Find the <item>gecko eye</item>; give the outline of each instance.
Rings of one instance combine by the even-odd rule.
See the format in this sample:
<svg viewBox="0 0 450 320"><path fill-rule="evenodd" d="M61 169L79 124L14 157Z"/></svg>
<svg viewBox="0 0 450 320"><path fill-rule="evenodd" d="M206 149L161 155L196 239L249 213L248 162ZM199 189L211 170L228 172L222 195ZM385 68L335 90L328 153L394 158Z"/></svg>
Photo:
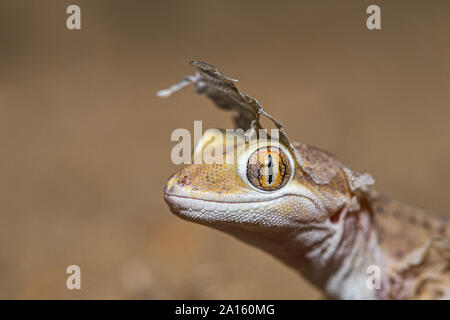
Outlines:
<svg viewBox="0 0 450 320"><path fill-rule="evenodd" d="M257 150L250 156L247 165L247 177L249 182L258 189L266 191L271 191L279 189L285 185L289 179L290 173L291 172L290 163L284 152L280 148L268 146Z"/></svg>

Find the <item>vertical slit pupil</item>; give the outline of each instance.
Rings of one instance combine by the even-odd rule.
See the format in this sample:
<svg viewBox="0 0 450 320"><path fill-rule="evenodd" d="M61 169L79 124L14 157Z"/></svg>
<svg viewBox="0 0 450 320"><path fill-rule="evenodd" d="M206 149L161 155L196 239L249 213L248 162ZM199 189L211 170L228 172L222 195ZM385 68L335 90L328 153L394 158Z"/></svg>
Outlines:
<svg viewBox="0 0 450 320"><path fill-rule="evenodd" d="M267 165L268 171L268 184L271 185L273 181L273 167L272 156L270 153L268 156L268 161Z"/></svg>

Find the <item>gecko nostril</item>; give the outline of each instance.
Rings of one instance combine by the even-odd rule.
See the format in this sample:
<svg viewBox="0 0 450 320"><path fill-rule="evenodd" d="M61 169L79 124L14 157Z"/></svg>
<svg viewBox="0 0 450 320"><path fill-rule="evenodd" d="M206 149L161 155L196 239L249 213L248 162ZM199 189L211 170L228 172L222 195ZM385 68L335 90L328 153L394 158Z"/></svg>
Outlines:
<svg viewBox="0 0 450 320"><path fill-rule="evenodd" d="M191 183L191 179L187 176L185 175L181 177L180 177L178 181L179 183L180 184L184 186L189 185Z"/></svg>

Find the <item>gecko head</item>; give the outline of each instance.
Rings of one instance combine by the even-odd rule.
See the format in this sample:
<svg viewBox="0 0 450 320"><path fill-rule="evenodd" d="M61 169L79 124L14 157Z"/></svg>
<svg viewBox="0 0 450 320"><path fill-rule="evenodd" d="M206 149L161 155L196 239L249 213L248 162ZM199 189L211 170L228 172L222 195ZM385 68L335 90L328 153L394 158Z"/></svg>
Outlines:
<svg viewBox="0 0 450 320"><path fill-rule="evenodd" d="M234 225L245 227L255 226L271 228L275 227L279 228L325 220L329 217L326 199L323 199L324 194L320 189L302 170L288 147L277 141L263 139L247 142L242 134L229 135L217 130L207 130L194 150L194 158L199 155L211 154L211 150L215 151L214 163L192 164L171 176L164 189L164 197L172 212L181 218L203 224L215 226Z"/></svg>

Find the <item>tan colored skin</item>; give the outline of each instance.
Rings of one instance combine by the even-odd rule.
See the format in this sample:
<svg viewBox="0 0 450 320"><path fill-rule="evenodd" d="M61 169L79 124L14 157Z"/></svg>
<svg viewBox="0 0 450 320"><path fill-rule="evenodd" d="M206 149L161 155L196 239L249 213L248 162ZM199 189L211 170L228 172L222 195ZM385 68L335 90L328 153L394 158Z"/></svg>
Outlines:
<svg viewBox="0 0 450 320"><path fill-rule="evenodd" d="M450 229L448 221L424 210L405 205L399 202L387 199L376 199L369 203L374 219L373 224L377 233L378 244L381 251L387 258L389 262L387 273L389 282L392 289L389 293L388 298L405 298L428 299L450 298L450 248L449 235Z"/></svg>
<svg viewBox="0 0 450 320"><path fill-rule="evenodd" d="M276 197L270 192L262 193L249 186L238 172L240 158L246 157L235 150L233 156L237 155L237 160L229 164L193 164L173 175L169 180L164 190L166 200L172 212L184 219L209 226L228 233L273 255L297 270L320 288L331 298L354 299L427 299L450 298L450 273L449 222L424 211L366 193L352 191L343 165L333 156L318 149L301 144L294 144L303 162L301 167L296 161L292 179L288 184L279 190ZM379 290L367 289L367 268L371 264L381 268L381 286ZM310 177L322 174L330 178L328 183L318 184ZM223 159L229 159L231 154L224 152ZM206 132L203 141L211 141ZM239 139L238 147L247 143ZM203 152L206 144L197 149Z"/></svg>
<svg viewBox="0 0 450 320"><path fill-rule="evenodd" d="M236 128L242 130L230 136L208 130L194 150L194 158L211 148L224 147L217 153L223 164L193 164L173 175L164 188L165 199L173 213L184 219L209 226L232 235L273 255L302 274L332 298L349 299L450 299L450 249L449 222L432 214L381 197L371 188L375 180L368 174L360 174L346 167L332 155L322 150L299 143L291 143L285 132L282 123L266 112L256 100L240 92L235 85L236 80L223 75L218 68L199 61L189 63L197 68L196 74L169 88L158 92L158 96L166 97L191 83L195 86L196 92L204 94L220 108L237 112L234 118ZM278 130L280 142L264 140L262 134L257 141L248 139L261 128L260 115L270 120ZM255 163L249 163L249 159L257 159Z"/></svg>

